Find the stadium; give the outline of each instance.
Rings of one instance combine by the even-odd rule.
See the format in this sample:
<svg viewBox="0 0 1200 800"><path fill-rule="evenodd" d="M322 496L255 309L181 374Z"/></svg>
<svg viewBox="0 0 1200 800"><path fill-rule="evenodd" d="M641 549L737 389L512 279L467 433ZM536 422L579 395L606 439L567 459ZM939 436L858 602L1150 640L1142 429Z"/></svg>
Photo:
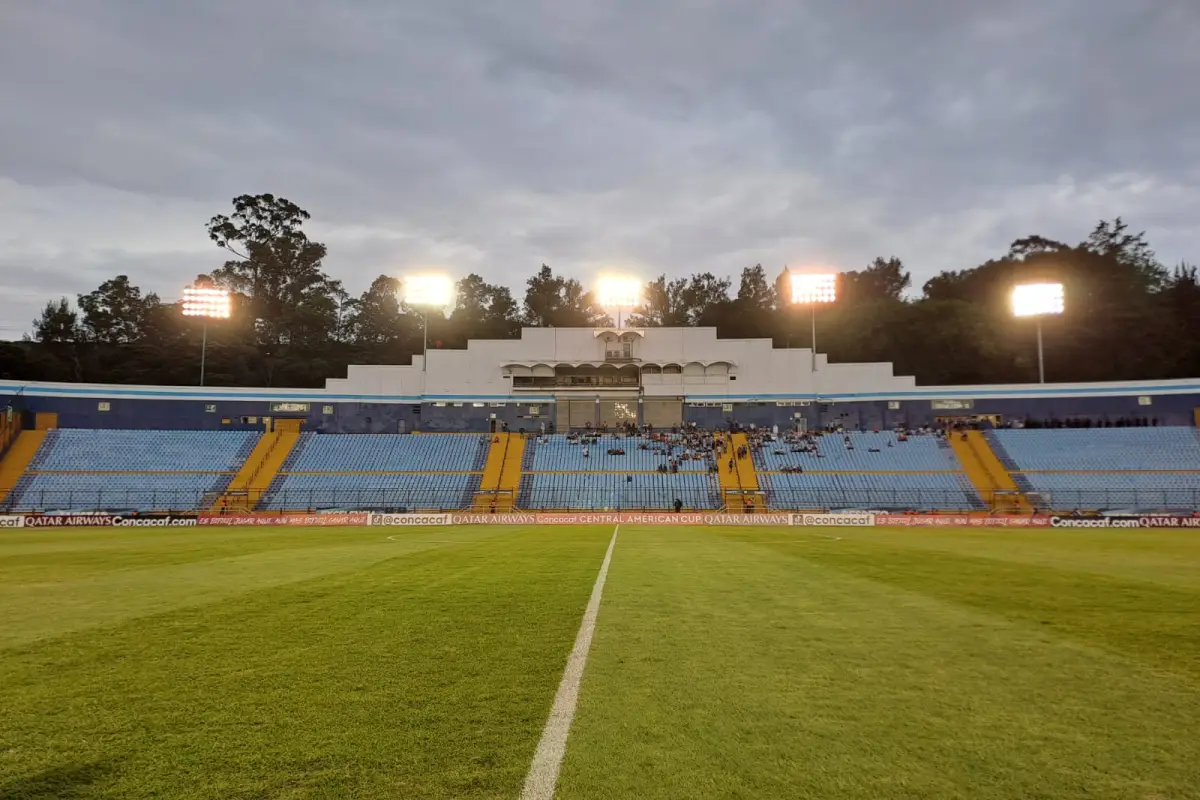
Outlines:
<svg viewBox="0 0 1200 800"><path fill-rule="evenodd" d="M1185 797L1200 783L1193 752L1198 717L1195 580L1200 479L1200 381L923 387L885 363L833 363L813 349L779 348L768 339L721 339L714 328L523 328L520 337L427 351L407 366L355 366L317 390L5 382L0 492L0 569L5 573L2 762L9 764L4 796L341 797Z"/></svg>

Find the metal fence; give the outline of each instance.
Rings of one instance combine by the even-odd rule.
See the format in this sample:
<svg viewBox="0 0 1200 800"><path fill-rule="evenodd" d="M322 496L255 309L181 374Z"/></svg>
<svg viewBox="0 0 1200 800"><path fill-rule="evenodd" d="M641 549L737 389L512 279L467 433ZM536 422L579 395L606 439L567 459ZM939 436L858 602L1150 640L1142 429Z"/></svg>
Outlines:
<svg viewBox="0 0 1200 800"><path fill-rule="evenodd" d="M1002 507L1014 499L1012 495L997 496L982 503L968 493L953 490L821 489L779 489L764 492L768 507L781 510L853 509L975 511L985 509L993 499ZM222 494L189 490L101 489L97 490L28 490L11 493L8 500L0 503L0 511L132 510L193 511L215 507ZM448 511L470 507L477 497L486 502L491 493L483 493L396 489L308 489L276 491L265 496L258 508L305 511L327 509ZM515 505L524 509L589 510L671 509L677 497L689 511L716 508L725 504L719 492L691 486L674 493L668 490L637 488L590 491L578 489L542 489L518 492ZM1032 508L1046 510L1152 510L1200 508L1200 489L1062 490L1051 493L1026 493L1024 497Z"/></svg>

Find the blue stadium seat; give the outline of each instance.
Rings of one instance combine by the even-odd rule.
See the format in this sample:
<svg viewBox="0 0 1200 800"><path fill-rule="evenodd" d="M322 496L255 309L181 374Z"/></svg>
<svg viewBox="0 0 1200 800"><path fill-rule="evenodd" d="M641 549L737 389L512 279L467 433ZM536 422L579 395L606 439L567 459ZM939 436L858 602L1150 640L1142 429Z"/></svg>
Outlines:
<svg viewBox="0 0 1200 800"><path fill-rule="evenodd" d="M1200 440L1194 427L1133 427L1129 428L1003 429L987 432L988 441L1022 490L1039 495L1046 506L1061 508L1089 508L1154 509L1194 507L1200 497Z"/></svg>
<svg viewBox="0 0 1200 800"><path fill-rule="evenodd" d="M666 463L670 457L686 456L689 450L681 445L666 445L639 438L610 435L601 436L596 443L587 446L588 457L582 456L586 447L562 434L529 439L526 446L524 472L582 471L591 472L630 471L651 471ZM703 457L706 453L691 451L691 455L702 457L697 459L684 458L679 466L681 471L706 472L709 464ZM608 455L609 449L624 449L625 455Z"/></svg>
<svg viewBox="0 0 1200 800"><path fill-rule="evenodd" d="M716 476L696 472L672 474L649 473L583 472L577 473L531 473L523 477L520 506L536 510L572 508L595 510L670 509L678 498L687 510L705 510L719 508L722 502Z"/></svg>
<svg viewBox="0 0 1200 800"><path fill-rule="evenodd" d="M722 502L718 478L709 472L711 458L707 452L690 450L683 444L666 444L635 437L606 434L586 446L588 457L584 456L585 445L564 435L532 437L527 442L523 460L523 474L517 506L533 510L562 509L613 510L670 509L678 498L688 510L705 510L719 508ZM655 470L666 465L672 457L679 459L679 472L661 474ZM626 451L620 455L609 455L609 449Z"/></svg>
<svg viewBox="0 0 1200 800"><path fill-rule="evenodd" d="M490 443L489 437L478 435L326 434L304 433L289 455L259 508L267 510L340 509L459 509L469 507L479 486Z"/></svg>
<svg viewBox="0 0 1200 800"><path fill-rule="evenodd" d="M253 431L171 431L62 429L50 431L5 506L10 509L51 510L192 510L200 507L224 490L262 434Z"/></svg>
<svg viewBox="0 0 1200 800"><path fill-rule="evenodd" d="M766 492L768 505L779 509L852 508L931 510L948 509L982 510L987 507L944 438L932 435L910 435L903 442L894 431L834 433L816 437L818 455L811 452L795 452L792 446L782 441L768 442L752 453L761 486ZM786 468L798 468L804 472L782 472Z"/></svg>

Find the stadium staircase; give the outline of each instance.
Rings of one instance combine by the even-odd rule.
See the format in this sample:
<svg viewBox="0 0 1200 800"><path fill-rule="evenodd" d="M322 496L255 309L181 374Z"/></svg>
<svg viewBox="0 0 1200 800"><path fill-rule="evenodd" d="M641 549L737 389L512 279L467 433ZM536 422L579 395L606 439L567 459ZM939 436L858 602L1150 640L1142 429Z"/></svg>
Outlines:
<svg viewBox="0 0 1200 800"><path fill-rule="evenodd" d="M44 430L20 430L0 462L0 504L5 502L10 492L15 488L44 442L48 432Z"/></svg>
<svg viewBox="0 0 1200 800"><path fill-rule="evenodd" d="M519 434L509 433L496 500L497 511L511 511L519 491L526 441L524 437Z"/></svg>
<svg viewBox="0 0 1200 800"><path fill-rule="evenodd" d="M966 474L979 493L994 510L1015 513L1031 513L1030 505L1010 473L992 449L986 437L981 431L971 430L964 435L956 434L949 437L950 444Z"/></svg>
<svg viewBox="0 0 1200 800"><path fill-rule="evenodd" d="M740 494L741 487L738 477L737 463L734 459L734 452L731 437L718 437L729 444L729 452L725 453L718 461L718 477L722 496L726 498L727 506L731 496Z"/></svg>
<svg viewBox="0 0 1200 800"><path fill-rule="evenodd" d="M493 503L497 512L502 513L512 511L519 486L525 443L524 437L519 434L507 433L493 434L480 484L480 489L474 498L473 511L480 513L486 513L492 510Z"/></svg>
<svg viewBox="0 0 1200 800"><path fill-rule="evenodd" d="M733 456L738 485L738 494L732 498L729 492L725 492L726 507L735 512L744 511L746 499L750 499L753 512L760 513L767 510L765 496L760 487L753 459L749 453L745 458L738 458L737 453L740 447L746 447L748 454L750 448L748 435L742 433L734 433L731 437L730 451Z"/></svg>
<svg viewBox="0 0 1200 800"><path fill-rule="evenodd" d="M273 432L261 437L225 491L213 506L213 510L254 510L300 438L299 425L279 427Z"/></svg>

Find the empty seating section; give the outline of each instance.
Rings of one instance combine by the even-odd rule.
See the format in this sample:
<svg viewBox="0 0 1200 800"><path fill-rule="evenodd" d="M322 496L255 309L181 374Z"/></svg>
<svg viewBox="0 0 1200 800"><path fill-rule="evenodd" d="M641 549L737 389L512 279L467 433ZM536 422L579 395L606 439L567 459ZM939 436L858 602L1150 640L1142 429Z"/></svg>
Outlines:
<svg viewBox="0 0 1200 800"><path fill-rule="evenodd" d="M261 435L250 431L205 431L73 430L52 430L5 505L12 509L69 510L192 510L200 507L225 488Z"/></svg>
<svg viewBox="0 0 1200 800"><path fill-rule="evenodd" d="M467 472L482 471L487 453L488 437L479 435L427 434L347 434L343 435L305 433L285 464L283 471L344 473L363 472Z"/></svg>
<svg viewBox="0 0 1200 800"><path fill-rule="evenodd" d="M470 473L446 474L393 473L389 474L310 474L298 473L277 480L263 507L269 510L342 508L349 509L395 509L404 508L455 509L468 507L479 484L479 475Z"/></svg>
<svg viewBox="0 0 1200 800"><path fill-rule="evenodd" d="M560 509L671 509L678 498L687 510L717 509L722 503L717 476L710 472L711 461L709 453L694 445L690 447L682 441L666 443L635 436L604 435L586 446L562 434L529 439L524 455L517 507L535 510ZM675 459L678 472L659 472ZM610 454L609 450L623 450L622 454Z"/></svg>
<svg viewBox="0 0 1200 800"><path fill-rule="evenodd" d="M470 507L486 461L489 442L488 436L461 434L304 434L290 453L260 506L264 510L348 509L456 509Z"/></svg>
<svg viewBox="0 0 1200 800"><path fill-rule="evenodd" d="M766 492L769 506L782 509L848 509L852 508L934 510L942 509L983 510L986 505L962 468L945 439L935 435L912 435L902 438L892 431L832 434L810 437L809 441L816 452L803 452L798 439L764 441L752 451L760 485Z"/></svg>
<svg viewBox="0 0 1200 800"><path fill-rule="evenodd" d="M1200 495L1200 441L1196 429L1187 427L992 430L986 434L990 444L1021 490L1034 494L1035 503L1059 509L1157 509L1196 506Z"/></svg>
<svg viewBox="0 0 1200 800"><path fill-rule="evenodd" d="M671 509L677 498L686 509L712 509L720 506L720 494L713 476L697 472L672 474L647 473L582 472L578 473L535 473L525 475L522 482L520 507L537 510L556 509L622 510Z"/></svg>

